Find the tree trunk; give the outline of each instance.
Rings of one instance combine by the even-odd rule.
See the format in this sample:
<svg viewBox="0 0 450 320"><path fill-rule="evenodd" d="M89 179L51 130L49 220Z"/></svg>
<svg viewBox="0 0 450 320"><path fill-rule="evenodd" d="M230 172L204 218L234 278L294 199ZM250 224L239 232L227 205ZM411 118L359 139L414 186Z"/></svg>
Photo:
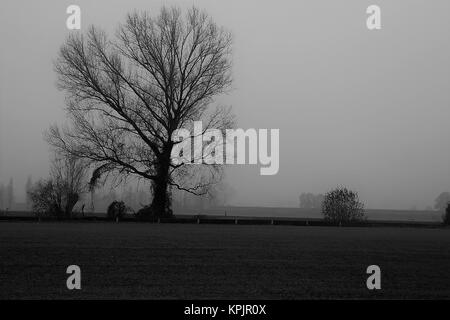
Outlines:
<svg viewBox="0 0 450 320"><path fill-rule="evenodd" d="M72 212L74 207L78 201L79 199L79 195L76 193L69 193L67 196L67 200L65 208L65 217L68 218L72 218Z"/></svg>
<svg viewBox="0 0 450 320"><path fill-rule="evenodd" d="M154 181L154 186L153 191L154 191L152 204L151 205L151 213L157 217L167 217L172 215L170 208L170 197L168 194L168 186L167 181L162 180L160 181Z"/></svg>
<svg viewBox="0 0 450 320"><path fill-rule="evenodd" d="M168 190L170 157L171 150L166 150L160 160L160 162L157 166L157 178L153 182L153 198L151 206L151 214L157 217L171 217L173 213L171 207L171 197Z"/></svg>

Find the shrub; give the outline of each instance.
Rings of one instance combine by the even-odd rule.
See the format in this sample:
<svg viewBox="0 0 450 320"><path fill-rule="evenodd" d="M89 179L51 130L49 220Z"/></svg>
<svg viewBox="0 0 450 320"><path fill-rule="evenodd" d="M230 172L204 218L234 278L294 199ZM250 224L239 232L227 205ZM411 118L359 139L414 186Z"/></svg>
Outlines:
<svg viewBox="0 0 450 320"><path fill-rule="evenodd" d="M144 220L155 217L150 206L147 205L137 211L135 214L136 219L140 220Z"/></svg>
<svg viewBox="0 0 450 320"><path fill-rule="evenodd" d="M135 213L135 215L136 219L141 220L152 220L156 218L161 216L155 213L155 210L153 210L151 205L147 205L142 208ZM167 218L173 217L173 213L172 209L168 208L167 207L166 215L162 217Z"/></svg>
<svg viewBox="0 0 450 320"><path fill-rule="evenodd" d="M337 224L362 221L364 220L364 205L359 200L357 192L355 192L344 187L339 187L325 194L322 206L322 212L326 221Z"/></svg>
<svg viewBox="0 0 450 320"><path fill-rule="evenodd" d="M114 220L122 218L126 213L127 211L127 209L124 202L122 201L114 201L108 206L107 213L107 218Z"/></svg>
<svg viewBox="0 0 450 320"><path fill-rule="evenodd" d="M35 214L40 217L46 216L51 217L57 217L59 218L63 216L62 201L62 196L59 194L54 182L50 179L46 180L41 180L35 183L35 185L27 192L30 198L32 203L32 209Z"/></svg>

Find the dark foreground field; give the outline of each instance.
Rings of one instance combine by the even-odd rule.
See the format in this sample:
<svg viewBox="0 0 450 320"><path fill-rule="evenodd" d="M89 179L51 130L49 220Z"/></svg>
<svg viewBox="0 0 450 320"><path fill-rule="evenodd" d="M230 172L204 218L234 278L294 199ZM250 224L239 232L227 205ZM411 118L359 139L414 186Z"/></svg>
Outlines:
<svg viewBox="0 0 450 320"><path fill-rule="evenodd" d="M450 298L450 229L392 228L358 228L216 225L153 224L81 222L65 223L38 223L0 222L0 298L70 298L221 299L299 299L324 298ZM382 290L375 292L366 289L366 267L372 264L380 265L382 272ZM72 264L80 265L82 273L82 291L66 290L66 267Z"/></svg>

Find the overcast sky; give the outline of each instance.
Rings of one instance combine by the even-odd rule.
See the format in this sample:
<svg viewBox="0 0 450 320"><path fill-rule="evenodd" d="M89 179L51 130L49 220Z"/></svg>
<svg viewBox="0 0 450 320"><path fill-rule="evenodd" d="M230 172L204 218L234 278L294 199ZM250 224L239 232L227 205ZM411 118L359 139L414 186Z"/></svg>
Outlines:
<svg viewBox="0 0 450 320"><path fill-rule="evenodd" d="M63 93L56 89L52 61L69 30L65 27L67 5L74 4L81 6L82 32L92 23L110 31L133 9L144 9L157 14L162 4L180 3L185 7L194 4L204 9L221 25L234 33L234 80L232 92L219 102L232 105L240 128L280 128L280 170L276 176L259 176L259 166L230 167L227 180L237 191L234 203L240 205L297 206L300 192L323 193L340 184L355 188L368 208L423 208L431 204L439 193L450 189L450 4L449 0L421 1L342 0L278 1L219 0L211 1L98 1L33 1L3 0L0 6L0 182L5 184L13 176L17 195L21 199L27 175L31 174L34 180L47 175L49 150L42 138L42 132L54 123L62 123L65 119ZM382 30L370 31L366 28L366 7L371 4L379 4L382 12Z"/></svg>

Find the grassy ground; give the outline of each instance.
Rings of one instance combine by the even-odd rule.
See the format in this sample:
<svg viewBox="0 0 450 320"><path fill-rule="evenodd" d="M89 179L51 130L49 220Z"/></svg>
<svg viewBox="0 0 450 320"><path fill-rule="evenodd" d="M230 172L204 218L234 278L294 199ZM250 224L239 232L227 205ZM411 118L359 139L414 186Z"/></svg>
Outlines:
<svg viewBox="0 0 450 320"><path fill-rule="evenodd" d="M300 227L276 226L150 224L84 222L62 223L0 222L0 298L107 298L232 299L285 299L332 298L450 298L450 229ZM374 292L366 289L366 267L372 264L380 265L382 272L382 291ZM66 267L72 264L80 265L82 272L82 291L68 291L66 287Z"/></svg>

